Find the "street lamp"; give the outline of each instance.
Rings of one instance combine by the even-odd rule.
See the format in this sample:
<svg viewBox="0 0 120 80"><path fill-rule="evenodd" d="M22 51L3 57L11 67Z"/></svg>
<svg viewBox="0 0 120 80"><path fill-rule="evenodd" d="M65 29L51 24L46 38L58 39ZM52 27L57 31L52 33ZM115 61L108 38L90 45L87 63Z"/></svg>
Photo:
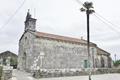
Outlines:
<svg viewBox="0 0 120 80"><path fill-rule="evenodd" d="M86 12L87 20L87 45L88 59L88 66L90 69L90 40L89 33L90 35L89 30L90 32L89 25L89 15L95 12L93 9L93 3L91 2L86 2L82 5L84 6L80 9L82 12ZM91 71L89 71L89 80L91 80Z"/></svg>

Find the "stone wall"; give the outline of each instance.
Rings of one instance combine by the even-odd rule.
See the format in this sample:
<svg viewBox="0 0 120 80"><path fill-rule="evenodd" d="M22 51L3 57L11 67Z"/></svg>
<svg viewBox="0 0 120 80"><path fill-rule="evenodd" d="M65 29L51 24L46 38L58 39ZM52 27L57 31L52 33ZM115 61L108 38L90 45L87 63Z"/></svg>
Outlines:
<svg viewBox="0 0 120 80"><path fill-rule="evenodd" d="M3 71L3 75L2 79L5 80L10 80L8 79L12 78L12 70L5 70Z"/></svg>
<svg viewBox="0 0 120 80"><path fill-rule="evenodd" d="M47 39L41 38L37 38L33 41L35 42L34 46L33 57L32 55L33 59L32 59L33 61L32 66L35 65L39 66L40 68L42 67L44 69L71 69L73 68L74 69L84 68L84 60L88 60L87 47L86 45L76 44L69 43L60 41ZM91 55L94 55L90 57L92 57L94 56L94 60L96 57L96 48L94 47L89 48L91 49ZM43 53L45 54L42 61L42 66L41 63L40 54L41 52L45 52ZM90 63L91 63L91 67L93 67L93 62L92 58L91 58Z"/></svg>
<svg viewBox="0 0 120 80"><path fill-rule="evenodd" d="M120 69L108 68L96 68L94 69L86 69L72 70L63 70L65 71L59 70L55 70L41 71L40 70L36 71L33 73L33 77L38 78L43 78L54 77L58 77L71 76L77 76L88 75L89 73L89 71L91 71L91 75L102 74L106 74L110 73L108 74L113 73L120 73Z"/></svg>
<svg viewBox="0 0 120 80"><path fill-rule="evenodd" d="M99 68L111 68L112 66L112 60L109 53L103 50L99 49L97 49L97 54L99 61L98 69Z"/></svg>
<svg viewBox="0 0 120 80"><path fill-rule="evenodd" d="M18 69L22 70L26 70L30 68L29 67L31 66L32 59L33 60L32 56L34 55L33 52L33 45L34 41L33 43L35 36L33 35L34 33L27 31L29 32L25 32L21 38L19 42L19 48L18 61Z"/></svg>

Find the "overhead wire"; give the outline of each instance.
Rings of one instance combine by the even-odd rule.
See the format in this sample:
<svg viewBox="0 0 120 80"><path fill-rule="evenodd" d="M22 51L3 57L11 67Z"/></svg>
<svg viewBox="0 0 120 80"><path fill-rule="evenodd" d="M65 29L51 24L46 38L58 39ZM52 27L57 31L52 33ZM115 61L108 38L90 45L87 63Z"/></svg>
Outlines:
<svg viewBox="0 0 120 80"><path fill-rule="evenodd" d="M84 7L82 2L78 0L75 0L82 5Z"/></svg>
<svg viewBox="0 0 120 80"><path fill-rule="evenodd" d="M111 22L107 20L107 19L103 17L99 14L96 12L94 14L95 18L96 17L101 21L108 26L109 26L110 29L116 33L117 33L117 36L119 32L120 33L120 31L119 31L116 29L114 28L119 26L117 26ZM79 3L85 8L83 5L83 3L79 0L75 0ZM99 16L99 17L98 18L98 16ZM114 27L113 28L113 26L114 26Z"/></svg>
<svg viewBox="0 0 120 80"><path fill-rule="evenodd" d="M110 24L112 25L120 28L120 27L114 24L102 16L98 13L96 13L98 12L94 13L106 21Z"/></svg>
<svg viewBox="0 0 120 80"><path fill-rule="evenodd" d="M107 22L109 24L120 29L120 27L114 24L102 16L98 13L97 12L94 14L98 16Z"/></svg>
<svg viewBox="0 0 120 80"><path fill-rule="evenodd" d="M110 26L108 28L115 32L116 34L117 32L117 36L120 32L120 31L119 31L116 29L112 27L114 26L109 23L106 23L108 22L104 19L100 17L95 14L94 15L95 17L108 26ZM119 36L120 36L120 35L119 34Z"/></svg>
<svg viewBox="0 0 120 80"><path fill-rule="evenodd" d="M19 11L22 7L26 1L27 0L24 0L21 4L16 10L9 18L0 28L1 31L3 28L4 27L8 24Z"/></svg>

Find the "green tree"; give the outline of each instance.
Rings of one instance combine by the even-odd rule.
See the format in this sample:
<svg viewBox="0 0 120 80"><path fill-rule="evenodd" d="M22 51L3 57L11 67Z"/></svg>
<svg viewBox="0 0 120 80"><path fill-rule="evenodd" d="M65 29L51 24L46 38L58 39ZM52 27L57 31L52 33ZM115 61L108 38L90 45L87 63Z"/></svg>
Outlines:
<svg viewBox="0 0 120 80"><path fill-rule="evenodd" d="M3 58L3 65L6 65L6 58Z"/></svg>
<svg viewBox="0 0 120 80"><path fill-rule="evenodd" d="M17 65L17 59L15 58L11 58L10 60L10 64L11 66L16 65Z"/></svg>
<svg viewBox="0 0 120 80"><path fill-rule="evenodd" d="M114 66L117 67L120 65L120 60L117 60L113 62Z"/></svg>

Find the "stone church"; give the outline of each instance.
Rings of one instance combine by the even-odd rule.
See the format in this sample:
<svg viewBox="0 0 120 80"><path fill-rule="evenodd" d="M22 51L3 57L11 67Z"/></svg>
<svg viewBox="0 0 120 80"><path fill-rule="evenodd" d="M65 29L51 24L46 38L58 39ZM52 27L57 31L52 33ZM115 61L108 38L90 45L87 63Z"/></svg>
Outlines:
<svg viewBox="0 0 120 80"><path fill-rule="evenodd" d="M26 18L25 24L25 28L24 32L19 41L19 46L18 63L18 69L23 70L29 71L34 70L41 69L48 70L52 69L53 70L60 69L58 70L67 69L75 69L75 70L79 69L83 69L88 68L88 62L87 45L87 41L83 39L80 39L63 36L53 34L42 32L40 32L36 31L36 19L32 18L30 13L28 11ZM111 68L112 66L112 60L109 53L107 51L103 50L100 48L94 43L90 42L90 67L93 68Z"/></svg>

